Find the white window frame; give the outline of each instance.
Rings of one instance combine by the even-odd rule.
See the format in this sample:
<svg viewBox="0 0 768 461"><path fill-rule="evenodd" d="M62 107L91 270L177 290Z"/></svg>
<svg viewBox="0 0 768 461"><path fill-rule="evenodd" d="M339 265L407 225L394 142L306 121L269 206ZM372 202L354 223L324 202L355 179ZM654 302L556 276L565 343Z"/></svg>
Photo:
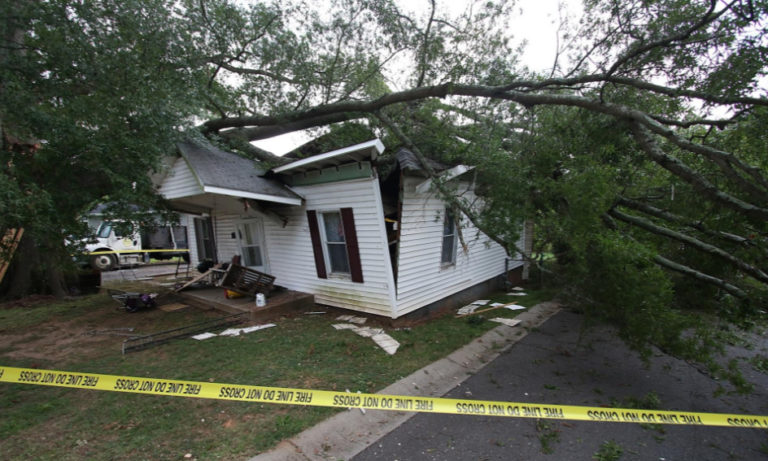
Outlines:
<svg viewBox="0 0 768 461"><path fill-rule="evenodd" d="M239 219L235 221L236 243L238 251L241 255L241 264L245 266L245 256L243 251L241 232L241 225L255 226L255 229L259 238L259 242L252 246L258 246L261 254L262 266L260 266L264 272L269 273L270 270L268 256L266 246L266 237L264 230L263 219L256 217L251 217L243 219Z"/></svg>
<svg viewBox="0 0 768 461"><path fill-rule="evenodd" d="M457 258L457 246L458 232L457 227L458 225L456 217L451 213L450 209L446 207L444 210L444 214L441 227L441 251L440 255L441 267L446 267L455 266ZM443 257L446 247L446 238L452 235L452 247L450 251L451 257L451 261L444 261ZM450 216L453 221L453 227L452 225L453 234L446 234L446 222L449 217Z"/></svg>
<svg viewBox="0 0 768 461"><path fill-rule="evenodd" d="M337 214L343 230L343 219L340 209L330 209L328 210L318 210L317 213L319 232L322 245L322 250L327 273L330 276L347 279L351 279L351 267L349 259L348 244L347 237L345 234L343 245L347 262L348 272L333 271L333 266L331 262L330 253L328 245L340 245L342 242L328 242L325 221L325 214Z"/></svg>

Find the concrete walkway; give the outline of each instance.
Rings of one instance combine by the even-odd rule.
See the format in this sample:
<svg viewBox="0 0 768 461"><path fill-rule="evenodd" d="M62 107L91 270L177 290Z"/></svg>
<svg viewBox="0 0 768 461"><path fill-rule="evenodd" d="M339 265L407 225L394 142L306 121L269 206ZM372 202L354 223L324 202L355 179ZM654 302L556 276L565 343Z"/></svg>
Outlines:
<svg viewBox="0 0 768 461"><path fill-rule="evenodd" d="M380 391L381 394L415 396L441 397L453 389L496 358L504 351L526 336L529 330L542 324L559 310L559 305L552 302L538 304L516 317L522 323L515 327L500 325L450 355L423 368ZM340 413L288 440L283 441L272 450L251 459L251 461L296 461L319 460L345 460L351 458L414 416L413 412L373 411L363 412L357 409Z"/></svg>

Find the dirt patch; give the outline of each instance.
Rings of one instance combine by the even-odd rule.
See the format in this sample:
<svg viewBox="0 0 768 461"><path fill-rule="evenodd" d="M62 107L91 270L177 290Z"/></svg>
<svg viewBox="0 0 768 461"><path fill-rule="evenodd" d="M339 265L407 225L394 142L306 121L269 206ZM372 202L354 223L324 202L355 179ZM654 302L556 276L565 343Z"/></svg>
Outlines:
<svg viewBox="0 0 768 461"><path fill-rule="evenodd" d="M69 318L55 316L45 322L32 326L5 332L0 337L0 350L4 356L14 359L61 363L73 360L81 360L104 355L105 351L121 351L123 341L133 336L139 336L161 331L174 318L181 322L187 314L179 311L167 312L157 309L128 313L120 309L116 309L114 303L105 303L103 307L88 313Z"/></svg>
<svg viewBox="0 0 768 461"><path fill-rule="evenodd" d="M23 307L31 307L45 303L51 302L57 298L49 295L33 295L16 300L0 303L0 309L9 309Z"/></svg>

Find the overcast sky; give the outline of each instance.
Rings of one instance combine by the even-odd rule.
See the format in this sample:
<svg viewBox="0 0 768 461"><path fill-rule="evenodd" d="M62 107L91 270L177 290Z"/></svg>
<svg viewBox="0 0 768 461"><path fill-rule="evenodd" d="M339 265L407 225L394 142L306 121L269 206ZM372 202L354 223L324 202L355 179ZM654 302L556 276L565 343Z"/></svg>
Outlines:
<svg viewBox="0 0 768 461"><path fill-rule="evenodd" d="M523 63L533 70L540 71L549 71L553 64L557 46L557 30L560 20L559 5L563 4L563 14L567 16L569 21L576 24L581 13L580 0L517 0L515 7L515 15L510 28L513 35L518 42L524 38L527 42L527 48L522 57ZM281 155L308 141L308 136L303 133L291 133L254 142L254 144L277 155ZM429 4L429 0L397 0L405 11L410 11L416 14L425 14ZM437 0L438 8L450 8L455 9L459 12L463 10L466 4L466 0Z"/></svg>

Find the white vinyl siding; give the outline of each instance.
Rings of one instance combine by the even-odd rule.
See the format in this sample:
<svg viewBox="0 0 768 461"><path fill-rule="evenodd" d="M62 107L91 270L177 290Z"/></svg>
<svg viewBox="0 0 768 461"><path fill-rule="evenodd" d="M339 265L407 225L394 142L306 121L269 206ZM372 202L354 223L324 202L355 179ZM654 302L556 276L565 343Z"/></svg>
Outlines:
<svg viewBox="0 0 768 461"><path fill-rule="evenodd" d="M419 178L405 177L400 240L397 294L396 318L504 273L506 253L502 247L477 230L466 218L460 220L462 235L468 251L464 251L456 236L457 251L454 264L444 265L441 260L443 247L445 203L432 192L420 194L415 192L415 186L424 180ZM470 201L473 197L473 192L469 191L462 196Z"/></svg>
<svg viewBox="0 0 768 461"><path fill-rule="evenodd" d="M212 216L212 224L215 237L215 244L218 262L223 263L230 263L234 255L240 254L239 244L236 235L236 223L242 219L255 216L255 214L245 214L241 215L225 214L216 214Z"/></svg>
<svg viewBox="0 0 768 461"><path fill-rule="evenodd" d="M394 285L387 244L385 226L377 178L371 178L308 186L294 187L295 191L306 198L306 206L286 208L285 213L289 219L285 228L273 221L265 221L265 228L271 273L277 277L276 283L289 288L314 294L318 303L391 317L393 313L394 297ZM353 208L354 218L364 283L353 283L349 277L334 277L330 272L327 279L318 278L315 266L306 210L316 210L318 214L329 211L337 211L342 208ZM325 231L319 222L321 235Z"/></svg>
<svg viewBox="0 0 768 461"><path fill-rule="evenodd" d="M191 196L203 193L200 184L185 160L179 156L176 160L168 176L163 182L161 186L158 190L159 194L170 200L173 199Z"/></svg>
<svg viewBox="0 0 768 461"><path fill-rule="evenodd" d="M214 216L213 223L218 255L221 262L229 262L233 255L240 253L236 240L231 237L236 230L236 222L255 216L262 217L265 235L266 259L270 274L276 277L275 284L294 290L314 294L317 303L390 317L393 313L394 299L394 283L389 257L378 179L373 178L292 188L299 194L306 197L306 206L297 207L279 207L279 214L287 218L285 227L279 219L252 211L240 215L222 214ZM352 208L353 212L363 274L364 283L355 283L348 277L335 277L329 273L329 279L318 279L315 265L306 210L316 210L318 214L328 211L337 211L342 208ZM320 232L325 232L320 221Z"/></svg>

